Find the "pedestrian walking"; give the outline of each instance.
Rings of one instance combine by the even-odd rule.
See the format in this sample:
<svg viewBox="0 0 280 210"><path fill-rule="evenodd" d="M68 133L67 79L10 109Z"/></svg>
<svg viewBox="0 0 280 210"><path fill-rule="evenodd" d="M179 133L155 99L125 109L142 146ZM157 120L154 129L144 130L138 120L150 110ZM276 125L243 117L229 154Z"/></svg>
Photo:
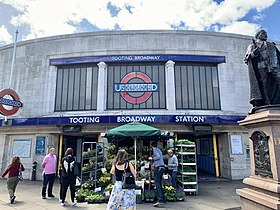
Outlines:
<svg viewBox="0 0 280 210"><path fill-rule="evenodd" d="M167 151L168 157L168 164L166 166L168 169L168 174L170 175L172 183L172 185L174 188L175 190L177 187L177 177L178 163L178 159L171 149Z"/></svg>
<svg viewBox="0 0 280 210"><path fill-rule="evenodd" d="M133 175L134 179L136 178L136 174L135 170L133 166L128 160L128 153L124 150L119 150L117 155L112 165L111 174L115 175L116 181L112 190L107 207L107 210L136 210L136 199L135 190L133 189L122 189L122 182L123 174L126 173L130 173Z"/></svg>
<svg viewBox="0 0 280 210"><path fill-rule="evenodd" d="M42 199L46 199L46 189L48 193L48 197L55 197L52 192L55 179L56 172L57 158L55 154L55 150L54 148L50 148L49 150L49 154L45 156L42 163L43 173L43 178L42 195Z"/></svg>
<svg viewBox="0 0 280 210"><path fill-rule="evenodd" d="M154 207L163 207L165 202L165 198L163 193L162 184L162 178L164 171L164 165L163 156L161 151L157 146L157 142L152 142L151 144L153 148L153 157L149 157L149 158L150 161L154 161L154 180L156 188L157 200L157 201L154 205Z"/></svg>
<svg viewBox="0 0 280 210"><path fill-rule="evenodd" d="M18 176L20 171L24 171L25 169L18 156L16 156L11 159L11 162L8 166L4 172L1 177L3 179L8 173L7 187L10 199L10 203L13 204L15 200L16 196L15 195L15 191L18 184L19 180Z"/></svg>
<svg viewBox="0 0 280 210"><path fill-rule="evenodd" d="M68 148L65 152L65 156L63 158L61 162L61 194L61 206L65 207L65 200L68 188L69 186L70 188L71 202L72 200L71 206L75 206L76 204L75 199L74 201L75 195L75 191L76 177L74 173L75 163L76 165L76 159L73 154L73 150L72 148Z"/></svg>

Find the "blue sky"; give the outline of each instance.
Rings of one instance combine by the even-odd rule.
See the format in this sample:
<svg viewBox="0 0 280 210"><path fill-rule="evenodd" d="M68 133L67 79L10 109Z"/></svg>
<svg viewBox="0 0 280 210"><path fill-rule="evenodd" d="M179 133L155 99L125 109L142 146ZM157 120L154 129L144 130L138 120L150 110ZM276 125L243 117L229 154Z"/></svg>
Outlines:
<svg viewBox="0 0 280 210"><path fill-rule="evenodd" d="M267 30L270 40L280 41L280 29L278 21L280 20L280 4L278 0L170 0L47 0L0 0L0 46L12 43L14 39L15 31L19 30L18 41L56 35L107 30L148 30L152 29L157 30L187 30L212 31L241 34L253 36L261 28Z"/></svg>

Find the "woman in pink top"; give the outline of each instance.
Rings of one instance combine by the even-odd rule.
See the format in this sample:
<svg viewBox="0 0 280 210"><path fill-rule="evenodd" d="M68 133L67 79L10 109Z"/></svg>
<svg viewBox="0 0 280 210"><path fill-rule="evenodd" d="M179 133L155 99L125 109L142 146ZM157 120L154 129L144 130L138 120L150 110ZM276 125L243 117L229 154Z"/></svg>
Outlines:
<svg viewBox="0 0 280 210"><path fill-rule="evenodd" d="M16 188L19 181L18 177L20 169L22 171L26 170L25 169L21 162L19 157L16 156L12 158L11 162L4 172L1 177L2 179L8 174L7 188L9 193L10 198L10 202L11 204L14 203L15 197L16 199L15 192Z"/></svg>

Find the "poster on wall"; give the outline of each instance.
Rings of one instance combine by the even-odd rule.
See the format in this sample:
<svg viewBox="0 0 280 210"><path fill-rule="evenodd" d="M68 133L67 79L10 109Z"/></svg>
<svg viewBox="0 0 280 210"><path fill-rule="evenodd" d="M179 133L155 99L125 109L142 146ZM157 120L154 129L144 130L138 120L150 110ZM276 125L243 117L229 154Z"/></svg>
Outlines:
<svg viewBox="0 0 280 210"><path fill-rule="evenodd" d="M230 135L231 145L231 154L234 155L239 155L243 154L242 140L241 135Z"/></svg>
<svg viewBox="0 0 280 210"><path fill-rule="evenodd" d="M45 147L46 137L44 136L37 136L36 139L36 147L35 154L38 155L44 155L45 153Z"/></svg>
<svg viewBox="0 0 280 210"><path fill-rule="evenodd" d="M14 140L13 145L13 156L17 156L19 157L26 158L30 157L31 149L31 144L33 142L29 139L16 139L18 140Z"/></svg>

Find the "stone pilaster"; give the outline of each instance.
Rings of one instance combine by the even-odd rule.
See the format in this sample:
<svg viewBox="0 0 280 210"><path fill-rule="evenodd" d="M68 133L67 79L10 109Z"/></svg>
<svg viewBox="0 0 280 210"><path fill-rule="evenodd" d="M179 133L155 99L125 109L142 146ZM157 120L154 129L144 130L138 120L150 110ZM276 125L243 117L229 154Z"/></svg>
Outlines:
<svg viewBox="0 0 280 210"><path fill-rule="evenodd" d="M101 62L97 64L99 68L98 73L98 82L97 99L97 111L104 111L106 108L106 95L107 77L107 67L106 63L102 62Z"/></svg>
<svg viewBox="0 0 280 210"><path fill-rule="evenodd" d="M172 110L176 110L175 92L175 83L174 68L175 62L168 60L165 66L166 70L166 102L167 110L171 111Z"/></svg>

